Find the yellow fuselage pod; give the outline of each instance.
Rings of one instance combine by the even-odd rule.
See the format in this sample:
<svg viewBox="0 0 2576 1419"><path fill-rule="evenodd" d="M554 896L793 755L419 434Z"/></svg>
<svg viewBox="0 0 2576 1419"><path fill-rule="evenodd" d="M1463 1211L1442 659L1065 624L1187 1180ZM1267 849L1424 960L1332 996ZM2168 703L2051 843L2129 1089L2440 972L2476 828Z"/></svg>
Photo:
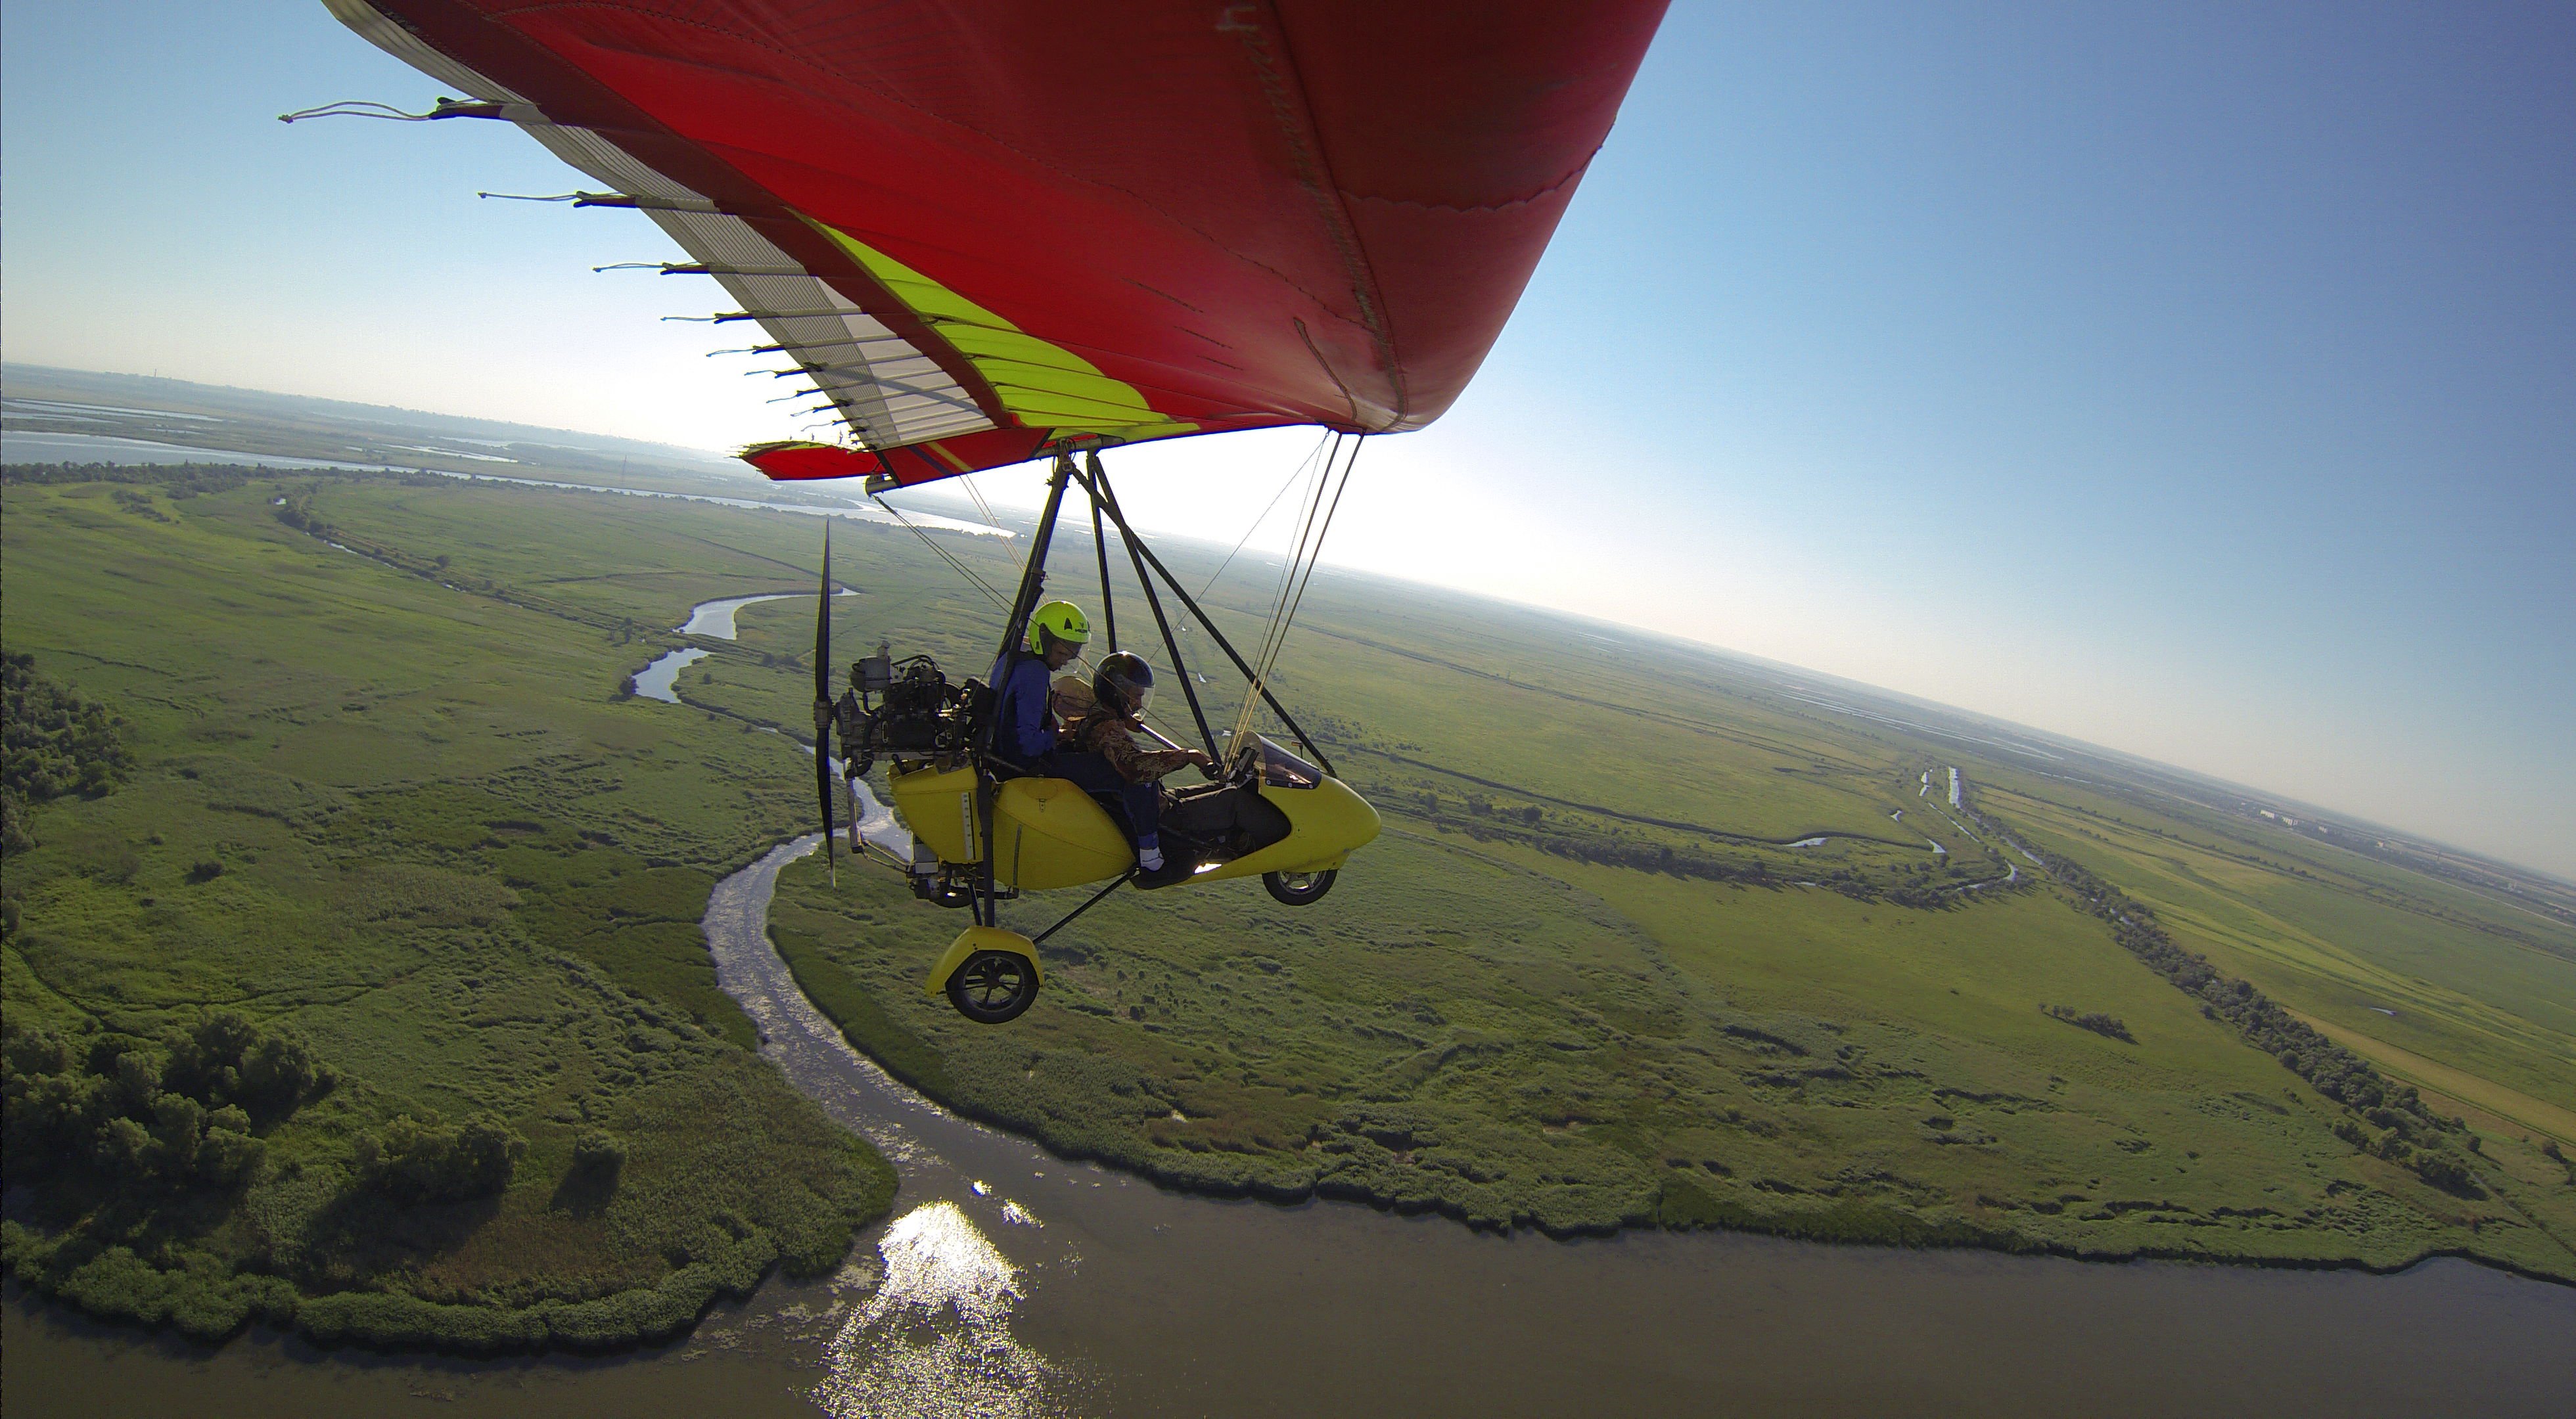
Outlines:
<svg viewBox="0 0 2576 1419"><path fill-rule="evenodd" d="M908 771L889 771L888 780L892 805L913 835L944 863L962 865L977 862L981 856L981 834L975 804L977 780L971 767L941 768L926 767Z"/></svg>
<svg viewBox="0 0 2576 1419"><path fill-rule="evenodd" d="M1290 833L1277 843L1193 876L1193 882L1228 880L1271 872L1315 872L1338 869L1355 850L1377 838L1382 824L1373 807L1338 778L1324 777L1312 788L1266 786L1260 791L1263 801L1279 809L1290 821Z"/></svg>
<svg viewBox="0 0 2576 1419"><path fill-rule="evenodd" d="M1070 781L1052 778L1019 778L1001 784L996 807L994 840L996 885L1027 890L1067 887L1117 877L1134 864L1134 850L1108 813ZM976 776L970 768L923 770L890 776L894 804L914 833L945 863L962 866L983 860L982 822L976 811Z"/></svg>
<svg viewBox="0 0 2576 1419"><path fill-rule="evenodd" d="M996 885L1027 890L1045 890L1107 880L1127 871L1134 863L1133 849L1108 812L1070 781L1051 778L1021 778L1003 782L996 803L994 840ZM1198 875L1193 881L1225 880L1276 871L1309 872L1339 868L1352 852L1377 837L1381 823L1373 807L1341 781L1328 777L1312 788L1265 787L1261 796L1289 819L1290 833L1277 843ZM982 861L982 831L975 807L976 777L970 768L916 770L889 777L893 803L915 835L946 864L965 865Z"/></svg>

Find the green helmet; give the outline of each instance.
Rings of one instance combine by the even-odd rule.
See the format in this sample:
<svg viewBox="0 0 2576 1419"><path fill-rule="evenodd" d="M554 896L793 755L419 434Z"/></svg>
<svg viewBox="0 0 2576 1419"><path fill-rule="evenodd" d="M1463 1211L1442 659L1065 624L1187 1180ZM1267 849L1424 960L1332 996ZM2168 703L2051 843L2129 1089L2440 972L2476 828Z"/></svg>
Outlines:
<svg viewBox="0 0 2576 1419"><path fill-rule="evenodd" d="M1088 621L1081 609L1069 601L1057 600L1042 605L1031 615L1025 645L1031 654L1044 654L1049 639L1077 644L1086 643L1089 637Z"/></svg>

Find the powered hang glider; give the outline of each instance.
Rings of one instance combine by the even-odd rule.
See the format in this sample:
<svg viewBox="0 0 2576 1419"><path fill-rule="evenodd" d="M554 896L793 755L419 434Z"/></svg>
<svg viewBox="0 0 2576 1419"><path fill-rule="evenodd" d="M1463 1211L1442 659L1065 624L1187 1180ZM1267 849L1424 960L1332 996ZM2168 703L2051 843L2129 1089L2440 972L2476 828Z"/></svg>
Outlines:
<svg viewBox="0 0 2576 1419"><path fill-rule="evenodd" d="M1098 457L1104 447L1182 436L1308 424L1334 435L1306 507L1305 569L1331 516L1324 494L1338 452L1345 482L1361 436L1424 428L1459 396L1500 331L1610 125L1663 12L1665 0L1493 0L1048 3L1044 0L592 0L325 0L351 29L461 93L425 115L512 121L603 187L556 200L643 211L690 256L659 270L714 278L767 340L846 428L846 441L765 443L742 455L773 480L864 478L870 494L1051 457L1047 499L1001 639L1005 661L1022 646L1064 492L1077 487L1119 530L1208 754L1220 765L1166 817L1188 839L1189 801L1209 800L1193 881L1260 874L1283 903L1311 902L1378 823L1269 691L1268 671L1293 610L1298 558L1255 660L1238 653L1127 524ZM817 743L841 733L845 789L884 755L893 799L914 830L914 890L976 916L930 980L972 1018L998 1022L1024 1011L1041 981L1034 940L999 929L998 902L1021 891L1107 881L1078 913L1136 874L1134 853L1102 808L1064 779L1010 775L992 762L991 692L978 680L953 687L926 658L860 660L837 699L829 676L828 599L818 626ZM1227 747L1209 724L1156 589L1158 580L1250 683ZM1314 763L1247 731L1266 703ZM1099 543L1103 620L1116 649L1105 540ZM829 845L832 769L819 764Z"/></svg>

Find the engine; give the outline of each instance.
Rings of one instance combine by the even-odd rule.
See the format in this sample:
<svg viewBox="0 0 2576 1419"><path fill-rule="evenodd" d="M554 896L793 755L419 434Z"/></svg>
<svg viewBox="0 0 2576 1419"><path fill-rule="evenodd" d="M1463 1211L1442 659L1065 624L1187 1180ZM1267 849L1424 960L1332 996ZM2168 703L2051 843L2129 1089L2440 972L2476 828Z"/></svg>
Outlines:
<svg viewBox="0 0 2576 1419"><path fill-rule="evenodd" d="M865 776L881 754L901 762L961 758L974 745L980 717L989 711L990 694L982 681L973 679L953 686L930 655L916 655L897 661L882 646L878 654L852 664L849 687L834 707L846 776Z"/></svg>

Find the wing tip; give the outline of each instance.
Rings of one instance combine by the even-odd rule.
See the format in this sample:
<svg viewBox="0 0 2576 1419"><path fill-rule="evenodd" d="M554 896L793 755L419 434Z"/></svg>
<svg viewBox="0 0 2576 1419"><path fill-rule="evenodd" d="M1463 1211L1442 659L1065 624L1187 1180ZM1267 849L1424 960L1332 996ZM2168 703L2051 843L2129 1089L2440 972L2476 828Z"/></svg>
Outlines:
<svg viewBox="0 0 2576 1419"><path fill-rule="evenodd" d="M740 449L736 455L773 481L805 481L865 477L889 471L879 454L844 446L801 440L787 440L756 444Z"/></svg>

